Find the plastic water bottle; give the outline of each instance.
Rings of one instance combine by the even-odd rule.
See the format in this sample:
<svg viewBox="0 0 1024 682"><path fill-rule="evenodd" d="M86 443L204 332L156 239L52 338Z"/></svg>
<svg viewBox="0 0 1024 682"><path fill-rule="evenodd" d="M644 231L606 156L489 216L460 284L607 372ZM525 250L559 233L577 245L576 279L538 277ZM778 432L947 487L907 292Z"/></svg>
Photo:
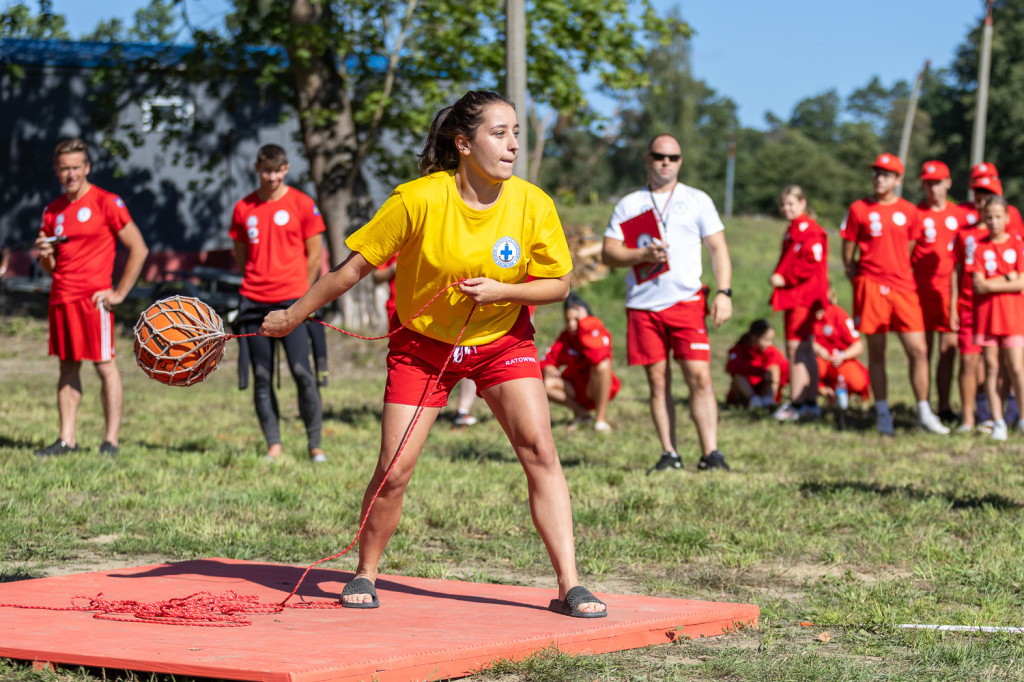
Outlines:
<svg viewBox="0 0 1024 682"><path fill-rule="evenodd" d="M839 409L844 411L848 409L849 405L849 397L845 377L841 373L838 377L835 393L837 402Z"/></svg>

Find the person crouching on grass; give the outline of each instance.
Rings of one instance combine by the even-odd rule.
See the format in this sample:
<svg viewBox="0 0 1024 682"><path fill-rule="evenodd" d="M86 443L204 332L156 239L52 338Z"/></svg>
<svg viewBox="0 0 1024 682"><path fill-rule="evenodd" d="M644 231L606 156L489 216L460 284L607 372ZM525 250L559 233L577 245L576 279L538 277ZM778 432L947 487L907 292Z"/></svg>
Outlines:
<svg viewBox="0 0 1024 682"><path fill-rule="evenodd" d="M998 390L998 378L1001 367L1007 371L1017 396L1024 395L1024 308L1024 279L1021 274L1024 270L1024 241L1005 232L1008 220L1007 201L1001 196L992 196L986 203L984 213L990 234L978 243L970 269L975 291L975 343L982 347L986 371L985 388L994 422L991 437L996 440L1007 440L1007 425L1004 419L1002 399Z"/></svg>
<svg viewBox="0 0 1024 682"><path fill-rule="evenodd" d="M575 293L570 293L565 302L565 329L546 351L541 363L545 386L549 400L573 409L576 416L575 424L592 423L594 430L600 433L611 432L611 427L607 421L607 411L610 400L620 391L621 383L612 368L611 336L599 318L593 315L588 304Z"/></svg>
<svg viewBox="0 0 1024 682"><path fill-rule="evenodd" d="M359 541L359 561L355 576L342 590L341 605L350 608L374 608L380 605L374 585L380 559L400 520L405 492L430 429L454 384L469 376L509 438L527 478L531 514L557 575L558 597L548 608L573 617L605 617L606 605L578 583L569 492L552 435L548 405L527 308L566 299L572 267L569 249L552 200L536 187L512 175L519 148L517 116L512 102L493 92L472 91L435 114L419 163L422 177L397 187L372 220L346 239L351 255L321 278L291 308L267 314L260 333L283 337L316 310L342 295L397 252L395 322L409 324L390 338L378 463L363 496L362 519L373 502ZM401 457L387 473L407 432L409 437Z"/></svg>
<svg viewBox="0 0 1024 682"><path fill-rule="evenodd" d="M790 374L789 364L784 355L774 346L775 330L767 320L759 319L754 321L729 351L726 369L731 378L731 386L725 402L730 405L745 405L752 408L776 406L783 388L787 385Z"/></svg>

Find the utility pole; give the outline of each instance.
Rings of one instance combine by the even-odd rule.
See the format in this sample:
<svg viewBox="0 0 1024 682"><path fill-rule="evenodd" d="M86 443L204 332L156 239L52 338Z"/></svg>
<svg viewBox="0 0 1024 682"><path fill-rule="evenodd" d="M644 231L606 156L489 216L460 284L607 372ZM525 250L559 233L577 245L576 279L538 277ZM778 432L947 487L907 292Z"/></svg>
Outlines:
<svg viewBox="0 0 1024 682"><path fill-rule="evenodd" d="M727 162L727 170L725 196L724 213L725 217L732 217L733 213L733 198L735 171L735 164L736 142L733 140L728 143Z"/></svg>
<svg viewBox="0 0 1024 682"><path fill-rule="evenodd" d="M907 109L898 153L901 160L906 168L910 168L909 157L910 142L917 105L918 100L924 76L930 65L930 60L926 60L924 67L917 77ZM905 183L902 183L897 186L896 191L897 196L902 196L902 191Z"/></svg>
<svg viewBox="0 0 1024 682"><path fill-rule="evenodd" d="M520 149L514 167L515 175L524 179L528 179L528 166L529 148L527 130L527 104L526 97L527 87L526 64L526 23L525 0L506 0L506 20L507 24L506 45L506 95L515 105L520 128L519 137Z"/></svg>
<svg viewBox="0 0 1024 682"><path fill-rule="evenodd" d="M976 165L984 160L985 152L985 137L991 53L991 45L993 29L993 21L992 16L993 0L986 0L986 13L984 21L979 59L978 91L971 152L971 166Z"/></svg>

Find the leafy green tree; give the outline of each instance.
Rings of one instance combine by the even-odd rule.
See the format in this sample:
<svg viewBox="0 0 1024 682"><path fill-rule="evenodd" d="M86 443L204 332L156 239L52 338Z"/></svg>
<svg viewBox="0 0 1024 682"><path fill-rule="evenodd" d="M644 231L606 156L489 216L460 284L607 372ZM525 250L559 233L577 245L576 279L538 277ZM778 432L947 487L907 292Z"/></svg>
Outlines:
<svg viewBox="0 0 1024 682"><path fill-rule="evenodd" d="M1005 194L1010 200L1019 202L1024 195L1024 107L1019 106L1024 88L1024 46L1020 39L1024 26L1024 0L997 0L993 7L993 28L990 77L986 123L985 160L994 162L999 168ZM949 82L939 87L939 95L928 102L934 108L935 138L942 142L956 180L954 187L966 185L969 167L978 92L977 80L982 29L980 15L978 24L961 45L951 68Z"/></svg>
<svg viewBox="0 0 1024 682"><path fill-rule="evenodd" d="M82 35L81 39L86 41L119 42L171 43L179 33L183 23L178 15L176 6L179 0L151 0L148 6L139 9L134 13L132 26L128 29L120 18L101 20L93 30Z"/></svg>
<svg viewBox="0 0 1024 682"><path fill-rule="evenodd" d="M39 9L34 13L27 3L19 2L7 6L0 14L0 37L5 38L40 39L66 39L70 38L65 17L54 12L51 0L38 0Z"/></svg>
<svg viewBox="0 0 1024 682"><path fill-rule="evenodd" d="M218 97L253 98L252 90L223 94L231 84L239 85L239 73L251 73L263 98L290 104L296 115L327 230L332 261L339 262L348 254L343 238L367 213L357 200L367 161L390 176L409 177L415 162L413 151L423 138L432 113L468 86L504 90L504 4L477 0L438 0L427 4L414 0L288 0L236 0L226 32L193 30L195 49L181 69L160 71L161 87L173 90L182 79L204 84ZM579 80L585 73L610 90L648 81L642 62L648 42L665 42L681 25L659 17L648 0L605 2L601 0L533 0L528 3L528 88L533 101L557 111L586 110L586 98ZM111 70L103 77L113 100L123 104L128 74ZM383 135L411 150L394 157L380 141ZM111 133L123 139L114 116L107 120ZM357 310L346 310L346 316L360 323L365 316Z"/></svg>

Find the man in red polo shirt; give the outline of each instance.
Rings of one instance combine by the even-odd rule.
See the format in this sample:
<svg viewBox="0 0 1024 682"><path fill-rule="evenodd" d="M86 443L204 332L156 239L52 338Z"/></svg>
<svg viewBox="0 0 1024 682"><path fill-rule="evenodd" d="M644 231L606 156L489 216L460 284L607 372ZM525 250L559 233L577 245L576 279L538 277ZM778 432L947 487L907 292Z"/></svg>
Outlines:
<svg viewBox="0 0 1024 682"><path fill-rule="evenodd" d="M259 149L255 165L260 187L236 204L229 233L233 241L236 261L243 274L238 320L242 334L257 333L263 319L270 311L287 308L306 292L319 275L322 253L322 235L325 224L313 199L283 182L290 168L285 150L271 143ZM317 464L327 460L321 445L322 409L317 378L310 362L309 333L301 325L281 339L298 394L299 411L306 429L308 457ZM247 339L254 376L254 401L259 422L267 444L266 459L273 461L283 453L279 424L279 411L272 380L274 338L256 335Z"/></svg>
<svg viewBox="0 0 1024 682"><path fill-rule="evenodd" d="M881 154L872 165L874 196L853 203L841 227L843 261L854 290L854 314L857 327L866 340L871 388L875 401L878 432L884 435L894 435L893 418L887 402L886 348L888 331L898 333L908 359L911 383L917 401L918 425L933 433L948 434L949 430L932 411L929 404L929 372L925 325L910 262L911 249L923 236L921 215L916 206L896 195L896 189L902 180L904 169L901 159L891 154Z"/></svg>
<svg viewBox="0 0 1024 682"><path fill-rule="evenodd" d="M101 396L105 419L105 437L99 448L100 453L112 456L118 454L123 401L123 385L115 360L113 307L123 301L135 284L148 254L144 239L121 198L90 183L88 178L91 168L89 150L81 138L59 142L54 154L55 171L64 193L46 207L35 245L41 269L53 276L49 302L49 351L60 359L58 394L60 435L52 444L34 452L39 457L60 456L78 451L76 424L82 393L80 372L82 361L93 361L101 382ZM117 243L128 249L128 259L116 288L111 287Z"/></svg>
<svg viewBox="0 0 1024 682"><path fill-rule="evenodd" d="M918 205L922 216L922 237L916 242L911 258L912 267L924 319L929 361L933 353L935 333L939 338L936 377L939 416L942 421L955 421L956 417L950 408L950 392L957 349L957 336L950 326L950 298L952 274L956 260L953 248L959 230L975 223L978 219L975 212L957 205L946 199L952 183L948 166L940 160L930 160L923 164L920 176L926 199Z"/></svg>

